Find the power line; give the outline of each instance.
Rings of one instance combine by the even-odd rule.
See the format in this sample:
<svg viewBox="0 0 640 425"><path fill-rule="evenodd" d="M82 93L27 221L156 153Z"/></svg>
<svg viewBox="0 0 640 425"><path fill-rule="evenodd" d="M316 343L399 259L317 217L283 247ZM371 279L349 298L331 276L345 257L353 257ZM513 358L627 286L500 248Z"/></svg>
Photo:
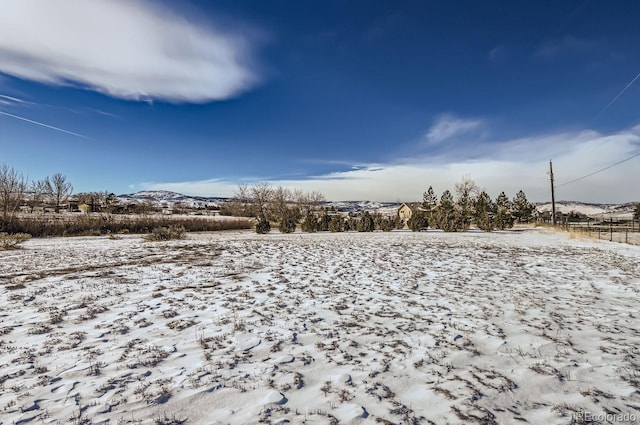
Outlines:
<svg viewBox="0 0 640 425"><path fill-rule="evenodd" d="M568 185L574 183L592 176L599 173L607 170L628 161L636 157L640 157L640 152L637 153L626 158L613 164L583 176L569 181L556 186L556 187L560 187Z"/></svg>
<svg viewBox="0 0 640 425"><path fill-rule="evenodd" d="M637 74L633 80L626 85L605 107L600 111L599 111L593 119L595 120L596 119L603 113L612 105L617 101L619 97L627 91L640 77L640 73Z"/></svg>
<svg viewBox="0 0 640 425"><path fill-rule="evenodd" d="M639 152L624 159L603 168L590 173L580 177L555 186L558 187L562 187L582 180L607 170L630 160L639 156L640 156L640 152ZM640 77L640 72L607 104L607 105L594 116L593 120L597 119L599 116L609 109L609 107L615 103ZM608 142L607 140L599 146L601 146ZM633 124L634 126L637 122Z"/></svg>

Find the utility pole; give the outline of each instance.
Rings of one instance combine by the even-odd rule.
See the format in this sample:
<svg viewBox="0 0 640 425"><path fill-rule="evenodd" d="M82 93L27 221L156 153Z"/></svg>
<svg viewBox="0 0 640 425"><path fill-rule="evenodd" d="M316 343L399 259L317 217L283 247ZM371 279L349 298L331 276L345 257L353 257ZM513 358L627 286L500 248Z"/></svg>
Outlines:
<svg viewBox="0 0 640 425"><path fill-rule="evenodd" d="M549 170L551 187L552 209L552 225L555 226L556 224L556 212L555 201L554 180L552 164L552 162L550 159Z"/></svg>

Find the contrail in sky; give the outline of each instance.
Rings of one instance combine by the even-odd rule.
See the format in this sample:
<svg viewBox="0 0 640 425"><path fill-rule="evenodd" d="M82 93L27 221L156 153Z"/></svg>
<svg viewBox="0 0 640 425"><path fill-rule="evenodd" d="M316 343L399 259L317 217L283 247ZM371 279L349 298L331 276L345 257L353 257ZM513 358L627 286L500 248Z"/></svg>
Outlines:
<svg viewBox="0 0 640 425"><path fill-rule="evenodd" d="M4 115L20 120L37 125L65 133L87 139L91 139L84 135L80 134L60 128L36 121L19 116L15 115L2 111L0 111L0 115Z"/></svg>
<svg viewBox="0 0 640 425"><path fill-rule="evenodd" d="M597 118L603 113L627 90L640 78L640 73L626 86L608 103L594 118L595 119Z"/></svg>

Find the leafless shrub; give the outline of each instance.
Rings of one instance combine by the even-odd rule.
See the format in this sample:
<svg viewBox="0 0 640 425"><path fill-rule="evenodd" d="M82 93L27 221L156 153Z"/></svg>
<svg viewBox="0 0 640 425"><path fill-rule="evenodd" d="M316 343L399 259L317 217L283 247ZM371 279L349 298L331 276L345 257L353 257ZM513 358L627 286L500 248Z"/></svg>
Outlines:
<svg viewBox="0 0 640 425"><path fill-rule="evenodd" d="M49 313L49 323L53 325L53 324L57 324L63 321L64 316L66 315L66 311L56 310L51 310Z"/></svg>
<svg viewBox="0 0 640 425"><path fill-rule="evenodd" d="M41 323L35 325L28 330L28 334L35 335L39 335L47 333L52 329L51 327L43 323Z"/></svg>
<svg viewBox="0 0 640 425"><path fill-rule="evenodd" d="M0 250L6 250L17 249L20 244L30 239L32 235L25 233L13 233L15 234L0 233Z"/></svg>
<svg viewBox="0 0 640 425"><path fill-rule="evenodd" d="M177 225L174 225L166 227L157 227L152 230L151 234L147 235L145 239L149 241L164 241L176 239L184 239L185 234L186 230L183 226Z"/></svg>
<svg viewBox="0 0 640 425"><path fill-rule="evenodd" d="M188 232L236 230L253 228L253 221L241 218L222 220L195 217L191 218L139 215L98 214L86 215L62 215L40 214L27 214L14 217L9 230L13 233L26 233L36 237L67 236L95 236L107 234L111 235L128 233L137 234L143 234L150 233L154 228L176 226L182 226Z"/></svg>
<svg viewBox="0 0 640 425"><path fill-rule="evenodd" d="M178 319L167 323L167 327L168 327L173 330L181 331L195 324L195 321L192 319Z"/></svg>
<svg viewBox="0 0 640 425"><path fill-rule="evenodd" d="M181 425L186 423L188 419L182 419L178 416L174 415L169 416L165 413L160 417L154 418L154 425Z"/></svg>

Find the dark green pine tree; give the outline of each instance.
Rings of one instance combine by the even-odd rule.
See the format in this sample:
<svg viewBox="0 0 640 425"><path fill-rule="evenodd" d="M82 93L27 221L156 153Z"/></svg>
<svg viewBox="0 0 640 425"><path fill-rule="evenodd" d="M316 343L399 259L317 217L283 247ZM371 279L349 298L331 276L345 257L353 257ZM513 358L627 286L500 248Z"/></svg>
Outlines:
<svg viewBox="0 0 640 425"><path fill-rule="evenodd" d="M501 192L496 201L495 228L502 230L513 227L514 219L512 213L512 204L507 196L504 192Z"/></svg>
<svg viewBox="0 0 640 425"><path fill-rule="evenodd" d="M495 204L488 194L483 190L476 198L474 204L474 219L478 228L486 232L491 232L494 228Z"/></svg>
<svg viewBox="0 0 640 425"><path fill-rule="evenodd" d="M456 231L458 227L457 223L458 219L456 214L455 205L452 194L449 190L445 190L440 198L440 202L436 211L436 226L446 232L451 232Z"/></svg>
<svg viewBox="0 0 640 425"><path fill-rule="evenodd" d="M407 223L408 227L414 232L418 232L427 229L429 223L427 217L426 212L422 211L415 211L409 219Z"/></svg>
<svg viewBox="0 0 640 425"><path fill-rule="evenodd" d="M422 207L425 213L427 219L429 223L433 223L438 200L431 185L428 190L423 193L423 198Z"/></svg>
<svg viewBox="0 0 640 425"><path fill-rule="evenodd" d="M278 229L283 233L291 233L295 232L297 226L298 220L299 215L297 210L289 208L287 208L282 212L282 216L278 224Z"/></svg>
<svg viewBox="0 0 640 425"><path fill-rule="evenodd" d="M334 215L331 219L328 225L328 230L331 232L343 232L344 230L344 222L342 218L338 215Z"/></svg>
<svg viewBox="0 0 640 425"><path fill-rule="evenodd" d="M360 219L358 223L357 230L360 232L373 232L375 229L375 225L374 220L370 213L367 211L365 211Z"/></svg>
<svg viewBox="0 0 640 425"><path fill-rule="evenodd" d="M326 211L325 211L318 222L318 230L323 231L328 231L329 229L329 224L331 220L331 218Z"/></svg>
<svg viewBox="0 0 640 425"><path fill-rule="evenodd" d="M318 225L318 221L315 215L311 212L309 212L305 217L301 225L301 230L304 232L308 232L310 233L317 232L319 227Z"/></svg>
<svg viewBox="0 0 640 425"><path fill-rule="evenodd" d="M513 210L513 215L515 220L520 223L528 223L533 220L533 216L535 211L535 206L527 200L525 193L521 189L513 199L513 204L512 202Z"/></svg>
<svg viewBox="0 0 640 425"><path fill-rule="evenodd" d="M271 226L269 220L263 215L261 215L258 219L257 223L256 224L256 233L261 234L265 234L270 232L271 230Z"/></svg>

